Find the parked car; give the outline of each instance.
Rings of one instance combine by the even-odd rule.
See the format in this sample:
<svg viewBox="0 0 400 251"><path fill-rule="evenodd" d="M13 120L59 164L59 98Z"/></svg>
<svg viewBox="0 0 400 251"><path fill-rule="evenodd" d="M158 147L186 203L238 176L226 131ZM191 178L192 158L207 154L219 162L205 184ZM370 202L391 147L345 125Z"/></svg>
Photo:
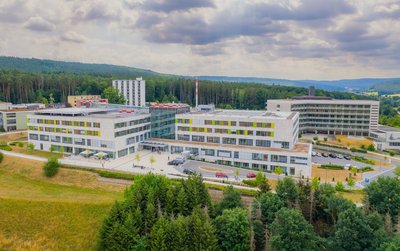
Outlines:
<svg viewBox="0 0 400 251"><path fill-rule="evenodd" d="M181 158L177 158L168 162L168 165L179 165L184 163L185 161L185 160Z"/></svg>
<svg viewBox="0 0 400 251"><path fill-rule="evenodd" d="M344 159L349 160L351 160L351 156L346 155L345 157L344 155Z"/></svg>
<svg viewBox="0 0 400 251"><path fill-rule="evenodd" d="M334 158L338 157L337 156L335 153L331 153L330 152L329 157Z"/></svg>
<svg viewBox="0 0 400 251"><path fill-rule="evenodd" d="M324 157L328 157L330 156L326 153L322 153L322 156Z"/></svg>
<svg viewBox="0 0 400 251"><path fill-rule="evenodd" d="M248 172L246 176L248 178L255 178L256 177L256 173L252 172Z"/></svg>
<svg viewBox="0 0 400 251"><path fill-rule="evenodd" d="M191 175L195 174L197 172L188 169L184 169L183 172L184 174Z"/></svg>
<svg viewBox="0 0 400 251"><path fill-rule="evenodd" d="M338 159L343 159L344 158L343 155L339 154L337 156Z"/></svg>
<svg viewBox="0 0 400 251"><path fill-rule="evenodd" d="M312 151L312 156L317 156L317 153L314 151Z"/></svg>
<svg viewBox="0 0 400 251"><path fill-rule="evenodd" d="M351 166L351 164L346 164L344 167L345 170L349 170Z"/></svg>
<svg viewBox="0 0 400 251"><path fill-rule="evenodd" d="M218 172L214 175L218 178L228 178L228 175L226 173Z"/></svg>
<svg viewBox="0 0 400 251"><path fill-rule="evenodd" d="M316 155L317 157L321 157L323 155L319 152L317 152Z"/></svg>

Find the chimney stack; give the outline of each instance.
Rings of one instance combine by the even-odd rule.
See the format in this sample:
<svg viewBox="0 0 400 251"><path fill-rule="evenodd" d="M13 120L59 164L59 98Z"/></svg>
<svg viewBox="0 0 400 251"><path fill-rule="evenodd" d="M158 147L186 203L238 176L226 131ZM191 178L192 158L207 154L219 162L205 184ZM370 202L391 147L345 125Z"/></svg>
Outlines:
<svg viewBox="0 0 400 251"><path fill-rule="evenodd" d="M196 93L195 100L195 106L197 109L198 105L198 80L196 77L196 91L195 95Z"/></svg>

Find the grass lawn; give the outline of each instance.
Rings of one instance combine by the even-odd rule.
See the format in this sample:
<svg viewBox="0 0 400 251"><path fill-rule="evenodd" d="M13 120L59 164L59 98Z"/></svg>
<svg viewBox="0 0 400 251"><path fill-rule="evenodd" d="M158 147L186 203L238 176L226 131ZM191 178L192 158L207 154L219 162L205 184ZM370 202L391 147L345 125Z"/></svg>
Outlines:
<svg viewBox="0 0 400 251"><path fill-rule="evenodd" d="M339 192L339 194L343 196L345 198L352 201L352 202L357 203L361 203L363 202L364 194L366 194L362 191L350 191L348 192Z"/></svg>
<svg viewBox="0 0 400 251"><path fill-rule="evenodd" d="M13 141L26 141L28 140L27 136L27 132L25 131L21 131L21 132L9 134L0 135L0 142L8 142L6 143Z"/></svg>
<svg viewBox="0 0 400 251"><path fill-rule="evenodd" d="M352 147L357 148L361 148L361 147L363 144L366 149L370 144L373 144L373 141L364 137L355 138L344 136L346 135L336 135L336 139L334 140L328 140L327 144L328 143L338 145L339 145L352 148Z"/></svg>
<svg viewBox="0 0 400 251"><path fill-rule="evenodd" d="M62 169L54 178L45 178L42 173L42 163L6 156L0 166L0 250L95 250L98 231L103 219L106 215L114 202L122 198L124 187L98 182L96 174L78 170Z"/></svg>
<svg viewBox="0 0 400 251"><path fill-rule="evenodd" d="M31 155L39 157L48 158L52 157L57 158L62 158L63 156L63 154L56 152L52 152L36 150L29 150L27 147L27 142L24 142L24 146L22 147L17 146L19 145L13 146L9 146L11 147L13 152L29 155Z"/></svg>
<svg viewBox="0 0 400 251"><path fill-rule="evenodd" d="M322 169L315 165L313 165L312 170L312 178L319 177L320 177L321 182L325 182L326 179L328 183L329 182L332 182L334 177L335 178L335 182L340 181L345 183L345 179L349 177L349 174L353 174L350 171L346 170L338 170ZM356 176L351 175L356 181L361 179L361 174L357 172Z"/></svg>

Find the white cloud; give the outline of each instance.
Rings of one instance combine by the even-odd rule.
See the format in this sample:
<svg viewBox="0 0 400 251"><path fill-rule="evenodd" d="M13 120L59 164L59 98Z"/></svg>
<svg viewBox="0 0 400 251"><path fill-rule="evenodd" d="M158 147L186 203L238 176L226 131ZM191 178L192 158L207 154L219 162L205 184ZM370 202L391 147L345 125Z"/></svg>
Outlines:
<svg viewBox="0 0 400 251"><path fill-rule="evenodd" d="M42 18L43 17L35 16L37 17L32 17L27 20L24 24L24 27L31 30L43 32L48 32L52 31L56 29L56 26L48 21Z"/></svg>

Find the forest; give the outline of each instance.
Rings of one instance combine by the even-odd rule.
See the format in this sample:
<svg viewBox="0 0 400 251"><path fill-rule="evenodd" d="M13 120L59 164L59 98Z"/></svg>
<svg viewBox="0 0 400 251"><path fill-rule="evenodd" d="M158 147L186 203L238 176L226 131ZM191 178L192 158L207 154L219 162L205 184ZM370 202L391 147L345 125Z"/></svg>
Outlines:
<svg viewBox="0 0 400 251"><path fill-rule="evenodd" d="M296 182L288 176L278 181L275 194L269 191L268 180L260 174L256 179L265 184L249 208L243 208L240 193L231 186L226 188L222 200L218 203L212 203L207 188L199 175L190 176L188 180L172 180L151 173L135 180L134 184L126 191L124 201L115 203L100 229L99 250L221 250L225 251L266 250L286 251L305 250L360 251L365 250L392 251L400 249L399 227L400 179L387 177L373 181L365 190L365 199L361 207L342 197L337 191L340 187L334 187L329 184L320 184L318 180Z"/></svg>
<svg viewBox="0 0 400 251"><path fill-rule="evenodd" d="M106 88L111 86L112 79L116 79L123 76L107 76L103 74L88 74L57 72L24 72L13 70L0 70L0 100L15 103L20 103L39 102L44 98L49 98L51 94L57 103L65 103L68 95L102 94ZM199 88L199 104L206 104L212 103L221 108L252 109L264 109L266 100L268 99L287 98L307 94L307 89L303 88L273 85L268 85L253 83L233 83L209 81L200 81ZM184 102L190 104L194 104L195 95L195 88L194 79L169 76L156 76L152 75L145 78L146 82L146 102ZM356 99L360 98L357 94L341 92L328 92L317 89L317 95L324 95L340 99ZM139 77L141 75L132 75L131 78Z"/></svg>

